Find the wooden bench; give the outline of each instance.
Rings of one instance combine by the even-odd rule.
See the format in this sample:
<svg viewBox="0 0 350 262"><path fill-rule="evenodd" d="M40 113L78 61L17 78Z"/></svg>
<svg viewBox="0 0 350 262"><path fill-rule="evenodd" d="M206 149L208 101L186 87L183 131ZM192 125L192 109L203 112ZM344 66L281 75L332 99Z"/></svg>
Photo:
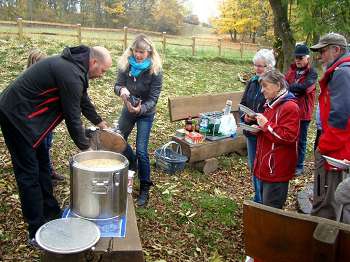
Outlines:
<svg viewBox="0 0 350 262"><path fill-rule="evenodd" d="M251 201L245 201L243 211L244 239L246 254L262 261L269 261L290 262L295 261L299 262L320 261L324 262L333 261L350 261L350 225L318 217L285 211L255 203Z"/></svg>
<svg viewBox="0 0 350 262"><path fill-rule="evenodd" d="M144 260L142 248L138 230L137 225L135 212L133 200L131 194L128 194L128 199L126 233L126 238L101 238L95 247L93 251L91 250L85 251L80 253L67 255L56 254L48 252L43 252L41 255L41 261L48 262L56 262L60 261L62 262L101 261L105 262L110 261L124 261L143 262Z"/></svg>
<svg viewBox="0 0 350 262"><path fill-rule="evenodd" d="M246 146L245 139L240 129L238 129L236 138L226 138L214 141L210 141L206 140L202 143L198 144L190 144L183 139L173 136L172 139L180 144L183 152L189 159L188 163L192 166L201 170L205 173L209 173L215 171L219 165L216 157L233 152L235 152L241 155L246 154ZM238 103L240 103L243 92L232 92L228 93L188 96L169 98L168 103L171 122L176 121L184 120L191 116L194 118L199 117L200 113L216 111L222 111L228 99L232 100L232 111L238 125L239 122Z"/></svg>

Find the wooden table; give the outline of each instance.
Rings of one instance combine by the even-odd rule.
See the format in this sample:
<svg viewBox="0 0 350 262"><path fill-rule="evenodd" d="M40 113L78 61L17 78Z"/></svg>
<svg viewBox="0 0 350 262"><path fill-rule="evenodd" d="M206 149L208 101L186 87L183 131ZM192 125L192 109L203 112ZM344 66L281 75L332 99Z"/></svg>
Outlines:
<svg viewBox="0 0 350 262"><path fill-rule="evenodd" d="M144 260L142 248L138 230L137 225L134 204L131 194L128 194L127 220L126 231L126 238L101 238L96 245L94 251L90 250L75 254L65 255L56 254L44 251L41 255L41 261L50 262L62 261L67 262L90 261L122 261L143 262Z"/></svg>

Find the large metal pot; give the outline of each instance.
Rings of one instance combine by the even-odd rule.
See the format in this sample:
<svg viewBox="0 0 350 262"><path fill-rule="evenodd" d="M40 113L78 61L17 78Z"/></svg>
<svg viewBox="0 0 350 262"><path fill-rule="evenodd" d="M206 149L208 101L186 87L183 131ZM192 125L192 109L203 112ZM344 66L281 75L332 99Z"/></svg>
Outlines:
<svg viewBox="0 0 350 262"><path fill-rule="evenodd" d="M73 156L70 163L71 168L70 181L70 207L72 212L78 216L90 219L106 219L124 215L126 211L127 197L128 173L129 161L121 154L108 151L86 151ZM121 165L112 167L87 167L81 164L82 161L94 159L108 159L113 159L121 161Z"/></svg>

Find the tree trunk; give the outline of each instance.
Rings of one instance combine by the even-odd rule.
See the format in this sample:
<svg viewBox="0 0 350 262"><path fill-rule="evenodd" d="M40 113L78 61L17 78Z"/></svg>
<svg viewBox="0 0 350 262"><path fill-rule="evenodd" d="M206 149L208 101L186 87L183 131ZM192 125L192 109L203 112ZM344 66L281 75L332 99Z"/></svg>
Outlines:
<svg viewBox="0 0 350 262"><path fill-rule="evenodd" d="M237 32L238 31L234 30L234 40L236 43L237 39Z"/></svg>
<svg viewBox="0 0 350 262"><path fill-rule="evenodd" d="M231 39L231 41L235 41L234 40L232 33L233 33L232 30L229 30L230 35Z"/></svg>
<svg viewBox="0 0 350 262"><path fill-rule="evenodd" d="M275 33L282 41L283 63L283 67L279 68L282 72L286 72L293 58L293 53L295 46L295 42L288 20L288 1L282 0L269 0L274 16L274 29Z"/></svg>

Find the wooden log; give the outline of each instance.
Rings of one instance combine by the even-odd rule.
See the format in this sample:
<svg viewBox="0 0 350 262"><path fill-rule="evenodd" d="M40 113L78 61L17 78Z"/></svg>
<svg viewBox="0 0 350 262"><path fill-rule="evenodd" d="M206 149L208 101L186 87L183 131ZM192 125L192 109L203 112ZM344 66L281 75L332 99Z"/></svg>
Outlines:
<svg viewBox="0 0 350 262"><path fill-rule="evenodd" d="M195 54L195 45L196 39L193 35L192 40L192 56L196 55Z"/></svg>
<svg viewBox="0 0 350 262"><path fill-rule="evenodd" d="M126 233L126 238L101 238L94 248L90 250L75 254L64 255L47 252L43 252L41 255L41 261L46 262L71 262L100 261L104 262L109 261L122 261L129 262L127 261L143 262L144 260L143 253L136 220L133 200L131 194L128 194L127 218Z"/></svg>
<svg viewBox="0 0 350 262"><path fill-rule="evenodd" d="M19 40L23 40L23 22L22 18L17 18L18 32L18 34Z"/></svg>
<svg viewBox="0 0 350 262"><path fill-rule="evenodd" d="M339 233L339 229L334 226L327 224L321 223L317 225L317 226L314 232L313 237L314 239L312 248L313 256L313 261L334 262L336 261L336 251Z"/></svg>
<svg viewBox="0 0 350 262"><path fill-rule="evenodd" d="M183 154L189 158L188 162L191 163L202 161L222 155L234 152L240 153L244 152L246 147L245 138L243 135L239 135L235 138L225 138L220 140L212 141L205 140L203 143L197 144L190 144L183 139L173 136L171 140L178 142L181 146Z"/></svg>
<svg viewBox="0 0 350 262"><path fill-rule="evenodd" d="M195 162L189 165L192 167L199 170L205 174L207 175L211 173L216 171L218 169L219 165L219 163L217 159L215 158L211 158L203 161Z"/></svg>
<svg viewBox="0 0 350 262"><path fill-rule="evenodd" d="M126 50L128 46L127 47L128 33L128 27L126 26L124 26L124 43L123 41L124 45L123 43L124 47L123 45L123 50Z"/></svg>
<svg viewBox="0 0 350 262"><path fill-rule="evenodd" d="M218 44L219 56L221 56L222 52L222 40L220 37L218 40Z"/></svg>
<svg viewBox="0 0 350 262"><path fill-rule="evenodd" d="M81 24L77 24L77 36L78 44L80 45L82 41L81 32Z"/></svg>

